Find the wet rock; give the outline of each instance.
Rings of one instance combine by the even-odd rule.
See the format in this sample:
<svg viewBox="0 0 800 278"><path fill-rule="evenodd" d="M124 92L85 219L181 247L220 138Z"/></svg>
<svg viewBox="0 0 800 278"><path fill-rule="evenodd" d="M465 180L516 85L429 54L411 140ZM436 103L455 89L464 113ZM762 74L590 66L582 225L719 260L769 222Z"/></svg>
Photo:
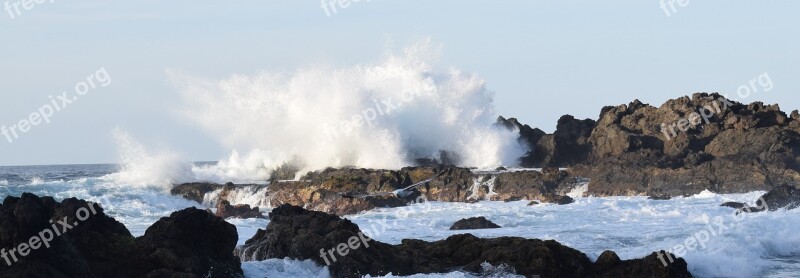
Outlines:
<svg viewBox="0 0 800 278"><path fill-rule="evenodd" d="M588 193L595 196L639 195L655 192L671 196L692 195L705 190L720 193L738 193L770 189L782 183L800 183L800 114L794 113L789 117L775 105L766 105L759 102L744 104L728 100L718 94L698 93L693 95L669 100L657 108L637 100L625 105L603 107L597 121L586 120L580 121L566 115L560 119L557 130L552 134L545 134L511 119L498 118L498 124L520 131L520 141L530 142L529 154L521 159L524 165L539 167L568 167L571 177L585 177L592 181ZM708 118L698 117L700 111L714 111Z"/></svg>
<svg viewBox="0 0 800 278"><path fill-rule="evenodd" d="M652 255L647 258L623 261L605 260L597 267L583 253L560 244L556 241L507 237L484 239L467 234L452 236L444 240L433 242L409 239L404 240L398 245L390 245L368 238L353 222L326 213L310 211L294 206L284 205L274 209L270 214L270 222L265 230L261 230L238 251L241 257L247 260L261 260L287 257L300 260L309 259L323 265L328 265L332 277L361 277L367 275L411 275L421 273L445 273L457 269L475 273L479 273L484 262L497 266L504 265L527 277L638 277L691 277L684 260L677 257L674 263L665 266Z"/></svg>
<svg viewBox="0 0 800 278"><path fill-rule="evenodd" d="M574 199L568 196L559 195L553 194L544 194L540 199L541 202L546 203L552 203L560 205L564 205L569 204L574 202Z"/></svg>
<svg viewBox="0 0 800 278"><path fill-rule="evenodd" d="M531 206L540 204L539 202L535 201L530 201L527 205L527 206Z"/></svg>
<svg viewBox="0 0 800 278"><path fill-rule="evenodd" d="M654 194L649 196L648 195L648 199L653 200L670 200L671 198L671 196L667 195L660 195Z"/></svg>
<svg viewBox="0 0 800 278"><path fill-rule="evenodd" d="M745 203L735 202L726 202L720 205L720 206L733 208L735 209L739 209L743 208L747 206Z"/></svg>
<svg viewBox="0 0 800 278"><path fill-rule="evenodd" d="M785 184L772 189L756 201L757 207L762 208L766 206L767 210L773 211L781 209L794 209L800 206L800 190L791 185Z"/></svg>
<svg viewBox="0 0 800 278"><path fill-rule="evenodd" d="M51 197L40 197L25 192L21 197L7 197L0 208L0 247L9 250L19 247L21 243L31 243L30 238L37 236L41 239L37 248L33 248L27 256L20 256L9 266L4 262L0 263L0 277L243 277L239 260L231 254L238 239L235 227L204 211L192 208L180 211L158 221L141 238L134 238L123 225L105 214L101 205L72 198L57 202ZM53 230L50 221L56 223L61 235L54 235L46 246L43 242L47 235L46 229Z"/></svg>
<svg viewBox="0 0 800 278"><path fill-rule="evenodd" d="M483 229L487 229L502 228L498 225L481 216L482 217L475 217L464 219L459 220L450 227L450 230L460 230Z"/></svg>
<svg viewBox="0 0 800 278"><path fill-rule="evenodd" d="M231 218L238 218L242 219L255 218L264 218L258 207L251 208L249 205L231 205L227 200L223 200L218 203L216 207L217 211L216 211L215 215L224 219Z"/></svg>

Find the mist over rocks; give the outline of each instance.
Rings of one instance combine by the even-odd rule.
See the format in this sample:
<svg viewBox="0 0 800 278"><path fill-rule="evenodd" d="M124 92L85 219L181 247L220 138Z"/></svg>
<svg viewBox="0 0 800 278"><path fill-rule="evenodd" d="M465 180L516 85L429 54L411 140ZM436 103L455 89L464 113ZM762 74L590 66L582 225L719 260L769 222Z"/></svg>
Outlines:
<svg viewBox="0 0 800 278"><path fill-rule="evenodd" d="M21 197L6 197L0 208L0 247L8 251L37 236L43 241L39 233L52 227L50 221L58 224L57 229L67 230L60 235L53 236L48 248L44 245L31 249L27 256L20 256L18 249L17 260L9 266L5 261L0 262L0 277L205 277L243 277L240 260L232 255L238 239L236 227L202 210L189 208L175 212L153 224L142 237L134 238L123 224L106 215L101 205L71 198L58 202L51 197L40 197L25 192ZM76 218L80 210L94 205L94 213L82 222ZM69 230L64 224L72 226Z"/></svg>
<svg viewBox="0 0 800 278"><path fill-rule="evenodd" d="M766 105L760 102L745 104L729 100L718 94L698 93L667 101L658 108L636 100L626 105L603 107L597 120L577 120L567 114L559 119L556 131L550 135L512 119L498 118L499 125L515 129L520 133L519 141L528 144L529 152L519 160L524 167L564 167L572 175L591 179L588 194L599 196L626 195L644 195L675 196L696 194L706 189L719 193L737 193L770 189L783 183L797 183L800 177L800 113L794 110L790 116L780 110L779 105ZM705 118L698 111L705 112Z"/></svg>
<svg viewBox="0 0 800 278"><path fill-rule="evenodd" d="M446 273L458 269L479 274L483 262L496 266L504 265L518 274L528 277L622 277L691 277L685 261L679 257L674 263L664 266L654 253L642 259L620 260L613 252L607 251L603 257L615 257L616 260L604 259L594 263L583 253L552 240L527 239L515 237L484 239L468 234L455 235L443 240L432 242L410 239L403 240L400 245L392 245L369 239L363 240L363 245L356 248L338 248L344 244L355 242L349 239L362 237L363 232L349 220L321 212L309 211L297 206L283 205L274 209L269 216L271 222L237 250L241 258L246 261L276 258L309 259L321 265L328 265L332 277L361 277L365 275L410 275L422 273Z"/></svg>

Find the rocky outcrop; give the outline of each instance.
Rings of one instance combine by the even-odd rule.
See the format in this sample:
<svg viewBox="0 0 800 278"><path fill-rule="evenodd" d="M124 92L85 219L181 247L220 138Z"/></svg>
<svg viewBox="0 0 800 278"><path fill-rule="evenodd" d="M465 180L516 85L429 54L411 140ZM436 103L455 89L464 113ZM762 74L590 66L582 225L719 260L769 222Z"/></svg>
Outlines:
<svg viewBox="0 0 800 278"><path fill-rule="evenodd" d="M232 197L235 192L254 187L264 188L248 190L261 195L273 206L288 204L300 206L313 210L341 215L352 214L379 207L399 207L415 201L420 197L429 201L460 202L475 202L483 200L509 201L542 199L555 194L562 195L586 180L573 177L567 172L554 168L547 168L540 171L510 171L503 169L485 172L475 172L470 169L440 165L432 167L407 167L396 171L392 170L357 169L351 168L322 170L307 173L297 181L272 181L269 186L257 185L235 185L230 183L225 185L204 183L190 183L177 185L171 190L172 194L193 200L207 201L217 205L224 201L233 202ZM409 196L402 198L393 195L375 196L360 198L346 198L342 195L349 196L391 192L430 178L438 173L442 174L435 179L420 186Z"/></svg>
<svg viewBox="0 0 800 278"><path fill-rule="evenodd" d="M216 216L224 219L231 218L238 218L242 219L255 218L264 218L258 207L251 208L249 205L232 205L226 200L221 200L216 207L217 210L215 214Z"/></svg>
<svg viewBox="0 0 800 278"><path fill-rule="evenodd" d="M26 193L19 197L7 197L0 208L0 248L16 252L15 256L7 256L9 260L0 262L0 277L242 277L240 262L232 253L238 240L235 227L199 209L191 208L176 212L152 225L142 237L134 238L123 225L105 214L101 205L72 198L57 202L52 197L40 197Z"/></svg>
<svg viewBox="0 0 800 278"><path fill-rule="evenodd" d="M453 224L450 228L450 230L460 230L483 229L489 229L502 228L498 225L481 216L482 217L473 217L465 219L462 219Z"/></svg>
<svg viewBox="0 0 800 278"><path fill-rule="evenodd" d="M664 195L675 196L696 194L704 190L720 193L736 193L770 189L782 183L800 183L800 112L788 116L776 105L765 105L757 101L748 105L728 100L719 94L696 93L692 96L669 100L657 108L636 100L627 105L611 106L603 108L597 121L587 120L579 121L568 115L561 118L554 134L543 134L512 119L497 119L503 126L512 127L520 131L520 140L527 142L530 147L529 155L521 159L522 165L530 167L565 167L575 177L582 177L591 179L588 193L597 196L622 195Z"/></svg>
<svg viewBox="0 0 800 278"><path fill-rule="evenodd" d="M310 211L294 206L284 205L274 209L270 214L270 222L265 230L261 230L239 250L240 256L246 260L259 260L287 257L302 260L309 259L323 265L328 265L332 277L361 277L365 275L410 275L420 273L444 273L459 269L471 272L479 272L484 261L496 266L505 265L518 274L531 277L691 277L684 260L679 258L666 267L653 254L643 259L625 261L604 259L598 263L592 263L585 254L560 244L556 241L507 237L484 239L467 234L452 236L444 240L433 242L406 239L400 245L390 245L370 239L352 222L326 213Z"/></svg>
<svg viewBox="0 0 800 278"><path fill-rule="evenodd" d="M544 194L540 199L541 202L546 203L551 203L560 205L564 205L569 204L574 202L575 201L571 197L567 196L552 194Z"/></svg>
<svg viewBox="0 0 800 278"><path fill-rule="evenodd" d="M519 141L528 146L530 151L519 161L525 167L541 167L543 171L509 171L503 168L486 172L478 172L465 168L434 165L437 161L431 160L420 164L432 164L424 167L409 167L397 170L351 169L329 169L307 173L297 181L281 180L296 175L295 168L287 166L277 170L268 189L256 191L273 206L290 204L339 215L356 213L374 208L403 206L419 195L433 201L457 202L498 201L550 199L555 196L563 196L577 185L590 181L586 195L601 196L640 195L661 198L692 195L707 190L718 193L738 193L770 189L784 183L800 184L800 112L794 111L789 117L776 106L757 102L747 105L731 101L718 94L699 93L690 96L669 100L657 108L636 100L626 105L604 107L596 121L589 119L580 120L568 115L561 117L553 135L520 123L515 119L498 118L498 125L519 131ZM198 202L209 201L213 205L224 199L235 204L227 192L236 191L239 185L185 184L174 187L173 193ZM444 170L442 176L418 188L414 195L404 199L389 195L364 198L342 198L342 195L361 195L390 192L428 178ZM458 160L443 152L440 156L443 160Z"/></svg>

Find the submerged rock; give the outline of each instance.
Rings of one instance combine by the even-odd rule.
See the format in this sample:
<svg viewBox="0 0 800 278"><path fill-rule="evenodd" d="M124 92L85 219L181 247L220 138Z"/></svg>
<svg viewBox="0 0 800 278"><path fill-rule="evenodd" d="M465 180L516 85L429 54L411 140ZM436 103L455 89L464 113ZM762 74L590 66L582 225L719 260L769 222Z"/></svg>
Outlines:
<svg viewBox="0 0 800 278"><path fill-rule="evenodd" d="M720 205L720 206L733 208L735 209L739 209L743 208L747 206L745 203L735 202L726 202Z"/></svg>
<svg viewBox="0 0 800 278"><path fill-rule="evenodd" d="M17 255L15 260L9 256L10 266L4 260L0 265L0 277L201 277L243 277L239 259L232 255L238 239L235 227L204 211L193 208L181 210L159 220L148 229L142 237L134 238L125 226L105 214L100 205L73 198L66 199L59 203L50 197L40 197L25 192L21 197L7 197L0 208L0 248L7 250L17 248L18 252L30 253L26 256ZM34 236L40 239L34 244L30 244L25 252L20 249L20 244L33 242ZM53 226L50 221L57 224L58 233L53 234Z"/></svg>
<svg viewBox="0 0 800 278"><path fill-rule="evenodd" d="M432 242L410 239L403 240L400 245L390 245L371 239L349 220L321 212L310 211L292 205L284 205L274 209L269 216L270 222L265 230L261 230L237 251L244 260L260 260L289 257L293 259L314 261L321 265L328 265L332 277L361 277L367 275L411 275L421 273L446 273L458 269L475 273L480 272L485 262L495 266L506 266L517 274L533 277L539 276L544 277L690 277L685 260L678 258L666 267L653 254L643 259L629 260L604 260L599 264L591 262L585 254L551 240L528 239L516 237L506 237L483 239L469 234L455 235L440 241Z"/></svg>
<svg viewBox="0 0 800 278"><path fill-rule="evenodd" d="M570 204L574 202L574 199L568 196L559 195L553 194L544 194L540 199L541 202L546 203L552 203L560 205Z"/></svg>
<svg viewBox="0 0 800 278"><path fill-rule="evenodd" d="M659 195L653 194L649 196L648 195L648 199L653 200L670 200L671 198L671 196L667 195Z"/></svg>
<svg viewBox="0 0 800 278"><path fill-rule="evenodd" d="M459 230L482 229L487 229L502 228L498 225L481 216L482 217L474 217L460 220L453 224L450 228L450 230Z"/></svg>

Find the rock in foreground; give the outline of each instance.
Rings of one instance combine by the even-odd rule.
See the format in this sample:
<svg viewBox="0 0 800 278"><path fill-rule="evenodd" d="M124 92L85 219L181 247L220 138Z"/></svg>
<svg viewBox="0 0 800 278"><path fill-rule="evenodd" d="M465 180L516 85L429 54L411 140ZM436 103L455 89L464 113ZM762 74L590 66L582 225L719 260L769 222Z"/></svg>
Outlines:
<svg viewBox="0 0 800 278"><path fill-rule="evenodd" d="M464 219L459 220L450 227L450 230L459 230L482 229L487 229L502 228L500 226L481 216L482 217L475 217Z"/></svg>
<svg viewBox="0 0 800 278"><path fill-rule="evenodd" d="M234 226L202 210L191 208L181 210L159 220L148 229L142 237L134 238L125 226L105 214L100 205L73 198L66 199L59 203L50 197L40 197L25 192L21 197L7 197L0 208L0 247L9 250L16 248L16 260L9 255L9 261L0 262L0 277L198 277L243 277L240 261L232 253L238 240L237 232ZM51 222L57 224L58 233L48 235L47 230L53 231ZM19 247L24 243L30 244L25 248ZM51 238L45 246L45 238Z"/></svg>
<svg viewBox="0 0 800 278"><path fill-rule="evenodd" d="M678 258L674 263L664 266L654 253L646 258L626 261L616 260L604 260L602 264L592 263L586 255L552 240L545 241L515 237L484 239L467 234L452 236L444 240L433 242L409 239L403 240L400 245L391 245L372 240L363 234L359 227L348 220L322 212L308 211L300 207L283 205L270 212L270 222L265 230L261 230L239 250L240 256L246 260L262 260L274 258L310 259L322 265L328 265L332 277L360 277L366 275L409 275L421 273L446 273L458 269L471 272L480 272L482 263L487 262L496 266L503 265L514 269L516 273L531 277L622 277L690 277L685 260Z"/></svg>

